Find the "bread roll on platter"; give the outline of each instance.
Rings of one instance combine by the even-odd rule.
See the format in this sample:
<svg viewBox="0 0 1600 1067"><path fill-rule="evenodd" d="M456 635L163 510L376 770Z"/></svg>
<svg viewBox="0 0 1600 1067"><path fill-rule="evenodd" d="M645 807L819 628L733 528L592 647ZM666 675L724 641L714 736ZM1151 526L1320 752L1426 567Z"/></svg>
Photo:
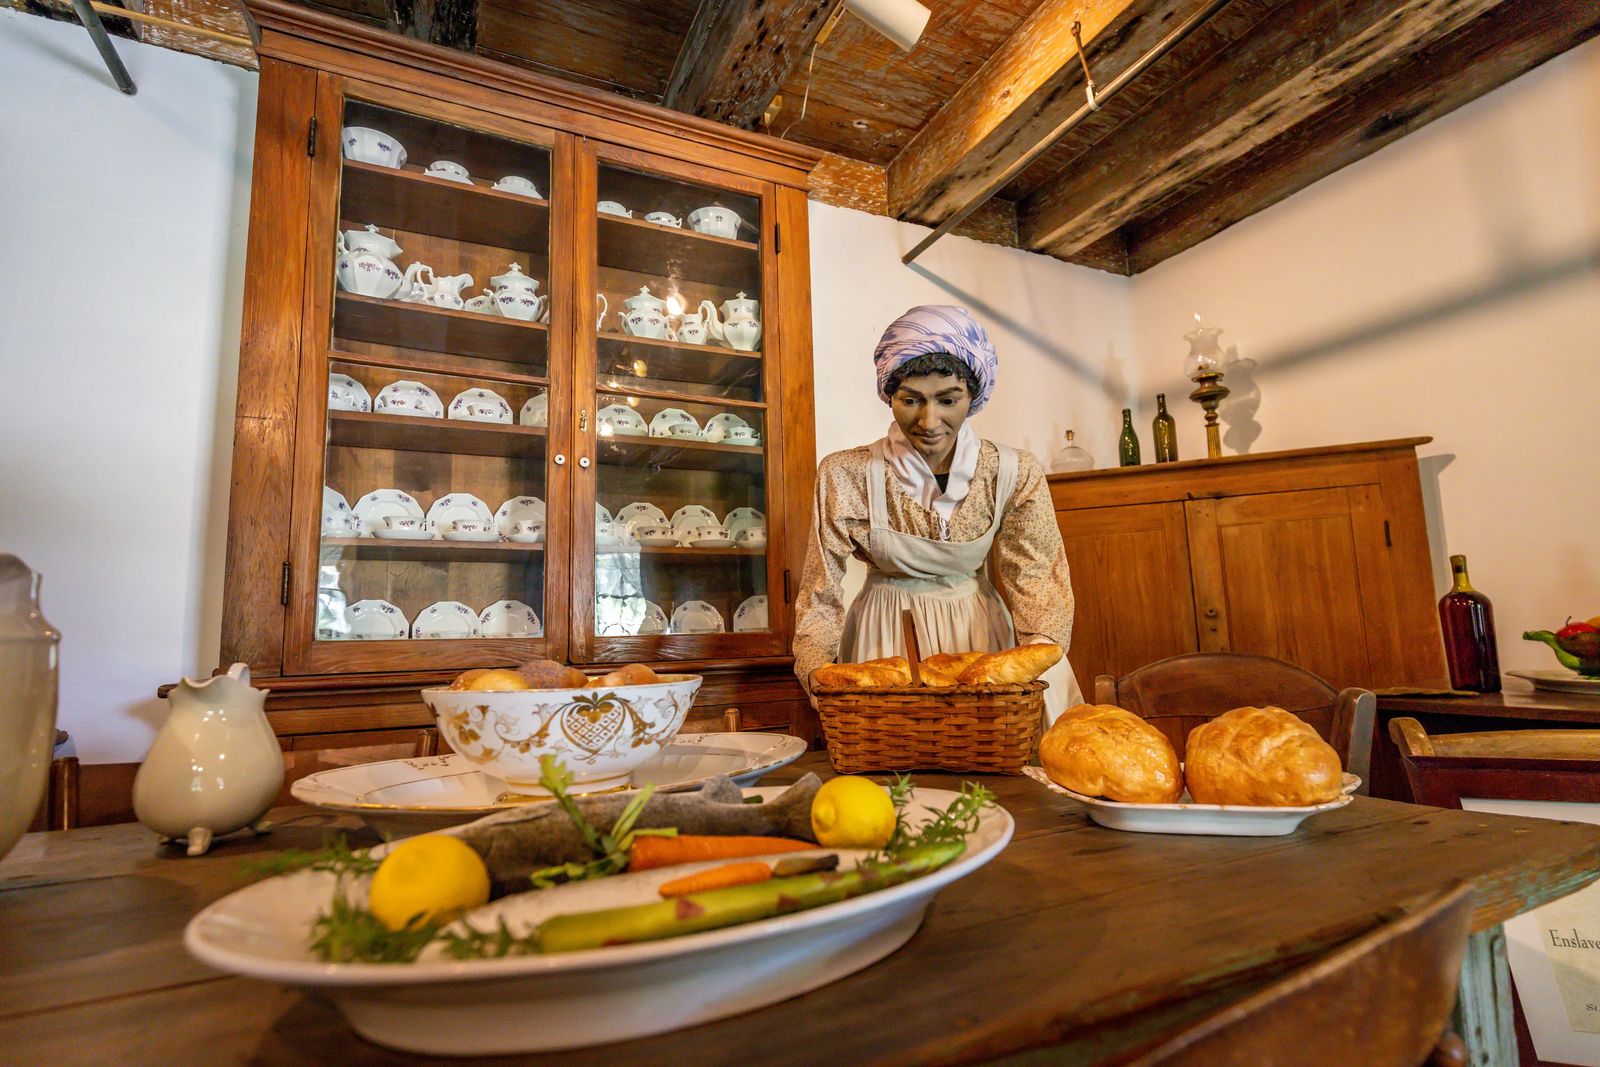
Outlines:
<svg viewBox="0 0 1600 1067"><path fill-rule="evenodd" d="M1014 685L1031 683L1063 658L1063 649L1058 644L1031 644L1016 647L978 657L960 673L959 680L962 685Z"/></svg>
<svg viewBox="0 0 1600 1067"><path fill-rule="evenodd" d="M1175 803L1184 790L1178 757L1171 743L1159 730L1135 714L1117 706L1080 704L1063 712L1039 742L1040 763L1053 781L1080 794L1127 803Z"/></svg>
<svg viewBox="0 0 1600 1067"><path fill-rule="evenodd" d="M1312 806L1338 799L1342 788L1342 770L1338 754L1310 725L1282 708L1270 707L1238 707L1192 730L1186 741L1185 775L1191 797L1196 803L1256 806Z"/></svg>

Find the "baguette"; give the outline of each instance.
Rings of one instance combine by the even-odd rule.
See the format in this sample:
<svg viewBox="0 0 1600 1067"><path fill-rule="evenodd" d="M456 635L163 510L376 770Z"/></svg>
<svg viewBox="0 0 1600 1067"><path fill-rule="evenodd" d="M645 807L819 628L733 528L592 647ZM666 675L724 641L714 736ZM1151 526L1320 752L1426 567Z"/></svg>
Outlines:
<svg viewBox="0 0 1600 1067"><path fill-rule="evenodd" d="M942 653L930 656L921 661L921 665L924 670L933 670L957 679L962 672L976 660L987 654L979 651L958 653Z"/></svg>
<svg viewBox="0 0 1600 1067"><path fill-rule="evenodd" d="M902 656L859 663L827 664L818 668L812 673L811 680L814 688L866 688L909 687L912 683L909 664Z"/></svg>
<svg viewBox="0 0 1600 1067"><path fill-rule="evenodd" d="M1020 646L994 653L984 655L973 661L958 677L961 685L1014 685L1031 683L1061 660L1064 654L1060 645L1040 643Z"/></svg>

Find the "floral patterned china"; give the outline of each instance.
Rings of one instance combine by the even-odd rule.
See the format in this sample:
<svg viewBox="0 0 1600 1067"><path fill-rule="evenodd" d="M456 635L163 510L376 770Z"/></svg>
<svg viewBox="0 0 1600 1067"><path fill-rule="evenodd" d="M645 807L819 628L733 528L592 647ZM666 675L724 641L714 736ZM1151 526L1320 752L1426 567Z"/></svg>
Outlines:
<svg viewBox="0 0 1600 1067"><path fill-rule="evenodd" d="M691 211L687 218L690 227L697 232L732 239L737 238L738 230L742 220L738 214L727 208L717 205L711 205Z"/></svg>
<svg viewBox="0 0 1600 1067"><path fill-rule="evenodd" d="M716 548L731 547L735 541L721 523L694 527L681 532L680 537L684 544L700 548Z"/></svg>
<svg viewBox="0 0 1600 1067"><path fill-rule="evenodd" d="M347 607L345 613L346 632L352 640L388 640L405 639L409 632L409 622L404 614L389 602L379 599L369 599L359 601Z"/></svg>
<svg viewBox="0 0 1600 1067"><path fill-rule="evenodd" d="M372 408L372 400L366 388L357 380L345 374L335 372L329 374L329 385L328 404L329 410L337 410L359 412L370 412Z"/></svg>
<svg viewBox="0 0 1600 1067"><path fill-rule="evenodd" d="M741 531L751 527L764 527L766 522L764 514L757 509L749 507L734 508L729 512L723 522L730 536L737 537Z"/></svg>
<svg viewBox="0 0 1600 1067"><path fill-rule="evenodd" d="M506 175L493 184L493 189L540 200L541 196L533 182L521 176L515 175Z"/></svg>
<svg viewBox="0 0 1600 1067"><path fill-rule="evenodd" d="M623 404L612 404L600 410L597 416L597 425L602 428L602 435L631 436L645 437L650 435L650 429L643 418L635 409Z"/></svg>
<svg viewBox="0 0 1600 1067"><path fill-rule="evenodd" d="M655 504L648 502L634 502L626 505L617 511L615 519L628 525L636 530L642 524L666 524L668 520L664 512Z"/></svg>
<svg viewBox="0 0 1600 1067"><path fill-rule="evenodd" d="M710 417L705 424L703 435L706 441L717 443L722 441L729 430L735 427L744 427L748 428L749 424L737 414L724 412Z"/></svg>
<svg viewBox="0 0 1600 1067"><path fill-rule="evenodd" d="M519 601L507 599L487 606L479 616L479 628L481 636L500 638L529 638L542 636L542 625L537 615L531 607Z"/></svg>
<svg viewBox="0 0 1600 1067"><path fill-rule="evenodd" d="M344 496L331 488L324 485L322 500L322 530L324 536L358 536L360 529L360 521L356 518Z"/></svg>
<svg viewBox="0 0 1600 1067"><path fill-rule="evenodd" d="M359 499L352 510L361 523L363 536L371 536L382 519L390 515L409 515L418 519L424 518L424 513L417 501L405 492L395 489L381 489L369 493Z"/></svg>
<svg viewBox="0 0 1600 1067"><path fill-rule="evenodd" d="M697 440L703 435L698 422L683 409L667 407L654 416L649 425L649 434L653 437L683 437Z"/></svg>
<svg viewBox="0 0 1600 1067"><path fill-rule="evenodd" d="M674 512L671 518L671 525L681 533L692 527L710 525L720 525L719 520L715 514L703 505L695 504L689 504L679 508Z"/></svg>
<svg viewBox="0 0 1600 1067"><path fill-rule="evenodd" d="M482 388L470 388L458 393L453 399L448 409L448 418L456 420L508 424L512 423L512 411L510 406L497 392Z"/></svg>
<svg viewBox="0 0 1600 1067"><path fill-rule="evenodd" d="M546 504L540 497L523 495L511 498L502 503L493 515L494 525L501 535L509 537L516 533L515 526L519 520L533 520L543 524L546 518Z"/></svg>
<svg viewBox="0 0 1600 1067"><path fill-rule="evenodd" d="M675 634L722 633L726 630L724 619L717 609L704 601L693 600L678 606L672 613L670 631Z"/></svg>
<svg viewBox="0 0 1600 1067"><path fill-rule="evenodd" d="M640 545L650 547L676 547L681 543L676 531L667 523L640 522L632 526L635 537Z"/></svg>
<svg viewBox="0 0 1600 1067"><path fill-rule="evenodd" d="M615 201L605 200L597 203L597 210L601 213L622 217L632 218L632 212L623 205Z"/></svg>
<svg viewBox="0 0 1600 1067"><path fill-rule="evenodd" d="M398 140L383 132L372 128L353 126L341 130L343 156L358 162L398 169L407 161L407 152Z"/></svg>
<svg viewBox="0 0 1600 1067"><path fill-rule="evenodd" d="M764 595L755 595L742 602L734 614L733 623L734 632L764 631L769 629L768 610L768 598Z"/></svg>
<svg viewBox="0 0 1600 1067"><path fill-rule="evenodd" d="M541 388L530 397L521 407L518 418L519 424L525 426L544 427L548 425L548 394Z"/></svg>
<svg viewBox="0 0 1600 1067"><path fill-rule="evenodd" d="M340 288L358 295L386 299L400 292L407 280L394 260L404 251L397 243L378 231L376 225L369 223L364 230L341 231L336 237L336 279Z"/></svg>
<svg viewBox="0 0 1600 1067"><path fill-rule="evenodd" d="M677 228L682 228L682 220L665 211L655 211L644 215L645 221L659 225Z"/></svg>
<svg viewBox="0 0 1600 1067"><path fill-rule="evenodd" d="M420 611L411 628L412 639L460 639L480 636L478 614L462 603L455 601L440 601Z"/></svg>
<svg viewBox="0 0 1600 1067"><path fill-rule="evenodd" d="M498 532L493 515L480 499L470 494L460 493L450 493L439 498L429 507L426 518L428 528L440 532L449 531L456 520L477 520L485 524L486 529Z"/></svg>
<svg viewBox="0 0 1600 1067"><path fill-rule="evenodd" d="M386 414L432 418L445 418L445 408L437 393L427 386L411 380L401 380L384 387L379 393L374 405L375 412Z"/></svg>
<svg viewBox="0 0 1600 1067"><path fill-rule="evenodd" d="M473 184L470 179L467 169L458 163L446 160L437 160L427 166L425 175L433 177L469 185Z"/></svg>

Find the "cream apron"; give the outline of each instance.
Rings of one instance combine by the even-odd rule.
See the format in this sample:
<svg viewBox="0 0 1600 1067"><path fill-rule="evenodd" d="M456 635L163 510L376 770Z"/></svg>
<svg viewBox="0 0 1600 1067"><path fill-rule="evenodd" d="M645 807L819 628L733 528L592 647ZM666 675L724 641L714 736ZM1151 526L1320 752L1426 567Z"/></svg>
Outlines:
<svg viewBox="0 0 1600 1067"><path fill-rule="evenodd" d="M863 590L850 606L844 622L839 662L859 662L905 654L902 611L911 609L922 655L999 650L1016 644L1011 615L986 573L987 558L1016 484L1019 460L1014 449L998 444L999 464L993 520L987 531L975 541L960 543L944 542L891 529L885 499L887 469L880 441L873 444L867 474L870 525L867 552L872 565ZM1041 678L1050 685L1045 694L1046 726L1068 707L1081 702L1078 686L1065 658Z"/></svg>

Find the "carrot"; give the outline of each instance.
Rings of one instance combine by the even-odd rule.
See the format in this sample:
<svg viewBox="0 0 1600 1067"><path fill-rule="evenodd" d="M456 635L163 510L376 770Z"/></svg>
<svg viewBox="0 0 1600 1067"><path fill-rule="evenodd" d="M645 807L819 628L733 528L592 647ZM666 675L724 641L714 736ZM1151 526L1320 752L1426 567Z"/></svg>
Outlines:
<svg viewBox="0 0 1600 1067"><path fill-rule="evenodd" d="M721 859L736 859L772 853L812 849L816 847L813 843L778 837L743 835L680 835L673 836L641 835L635 838L629 851L628 870L635 871L692 862Z"/></svg>
<svg viewBox="0 0 1600 1067"><path fill-rule="evenodd" d="M686 896L693 893L765 881L773 877L773 871L766 863L755 861L743 861L705 870L662 883L658 889L660 896L668 898Z"/></svg>

